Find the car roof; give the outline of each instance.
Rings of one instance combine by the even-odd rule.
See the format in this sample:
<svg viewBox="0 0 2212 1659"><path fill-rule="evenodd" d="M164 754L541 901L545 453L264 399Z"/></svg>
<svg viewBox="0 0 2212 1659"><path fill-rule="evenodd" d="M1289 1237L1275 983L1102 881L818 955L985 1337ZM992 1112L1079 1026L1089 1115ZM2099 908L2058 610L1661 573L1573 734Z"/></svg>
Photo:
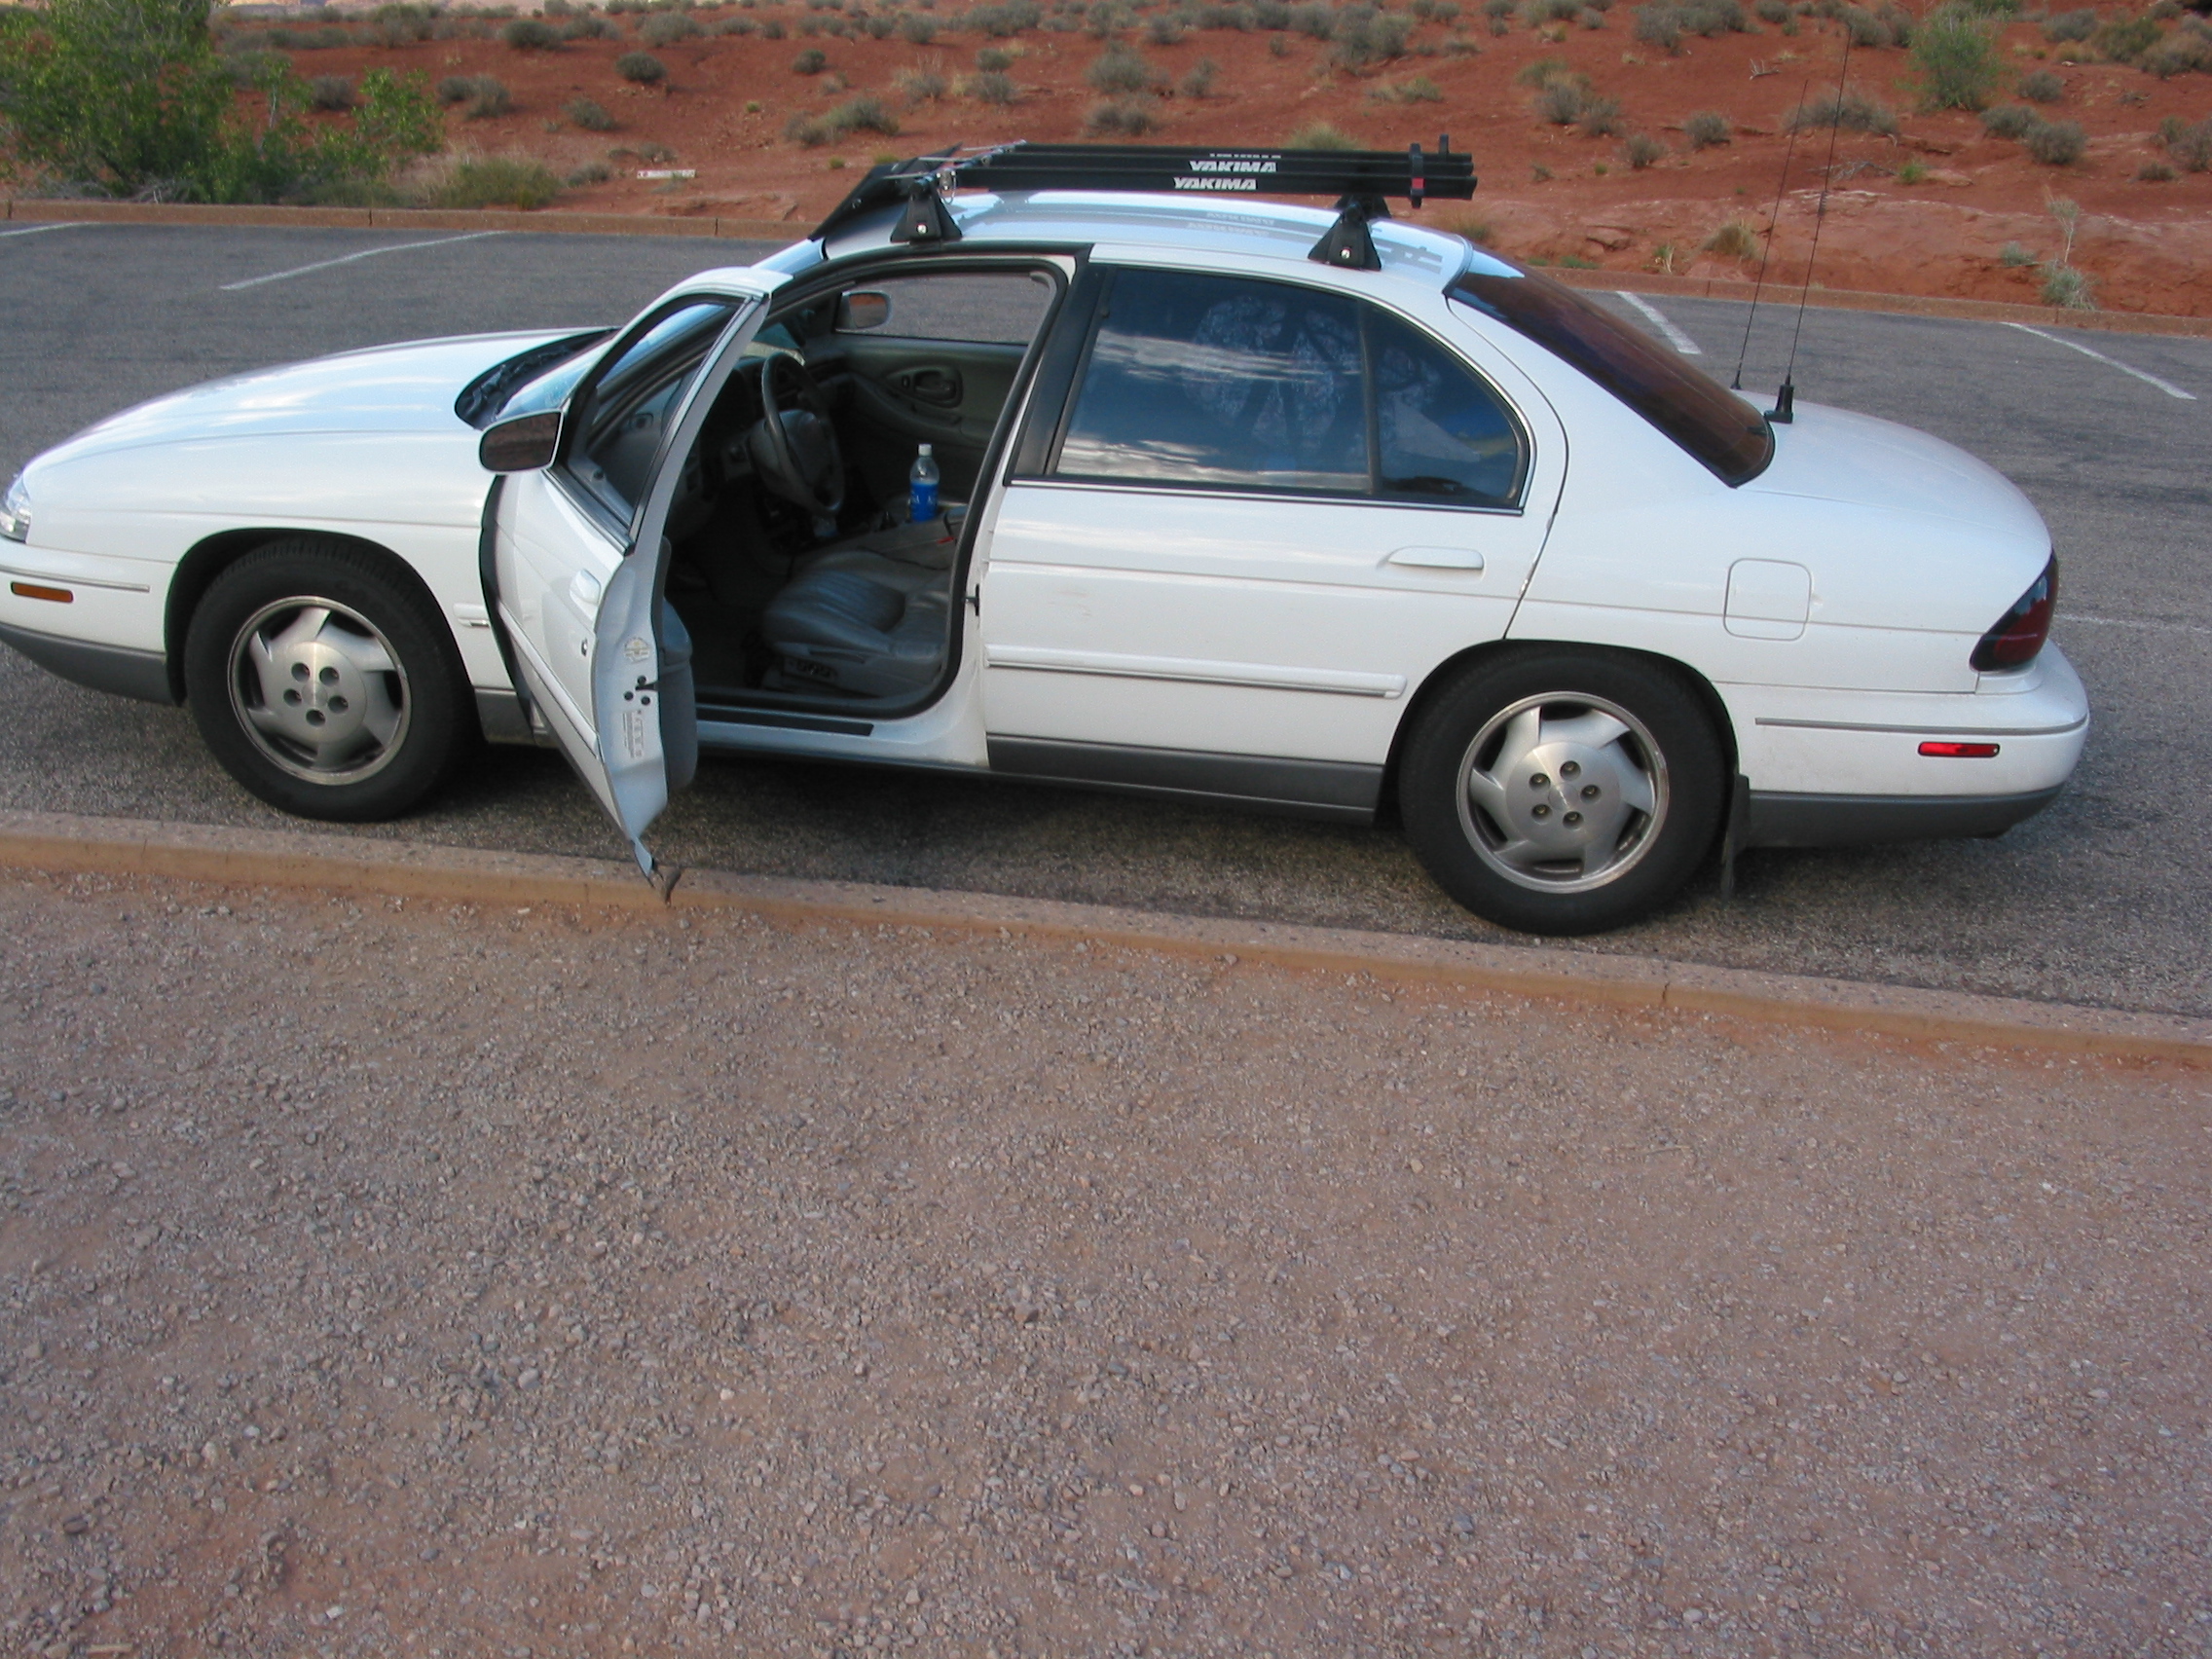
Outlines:
<svg viewBox="0 0 2212 1659"><path fill-rule="evenodd" d="M945 203L960 231L960 245L980 251L1005 246L1112 247L1118 251L1154 249L1183 255L1210 255L1231 269L1253 262L1304 261L1337 216L1329 210L1252 199L1079 191L1040 190L955 194ZM1519 275L1513 268L1473 247L1462 236L1395 215L1368 225L1382 270L1358 275L1382 286L1410 280L1431 295L1471 265L1493 268L1495 275ZM761 263L793 274L816 264L913 245L893 242L891 233L901 215L887 207L839 227L826 241L798 243Z"/></svg>

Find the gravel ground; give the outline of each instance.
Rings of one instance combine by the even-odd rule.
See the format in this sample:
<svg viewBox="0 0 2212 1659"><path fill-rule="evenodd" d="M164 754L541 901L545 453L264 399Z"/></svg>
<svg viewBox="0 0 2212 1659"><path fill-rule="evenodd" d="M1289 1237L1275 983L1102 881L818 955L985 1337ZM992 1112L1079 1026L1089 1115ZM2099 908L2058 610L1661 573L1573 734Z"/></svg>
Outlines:
<svg viewBox="0 0 2212 1659"><path fill-rule="evenodd" d="M1837 1039L1677 1015L1585 1012L1236 964L926 933L441 905L6 874L0 902L0 1645L36 1654L2198 1654L2212 1647L2212 1389L2205 1318L2209 1089L2203 1073Z"/></svg>

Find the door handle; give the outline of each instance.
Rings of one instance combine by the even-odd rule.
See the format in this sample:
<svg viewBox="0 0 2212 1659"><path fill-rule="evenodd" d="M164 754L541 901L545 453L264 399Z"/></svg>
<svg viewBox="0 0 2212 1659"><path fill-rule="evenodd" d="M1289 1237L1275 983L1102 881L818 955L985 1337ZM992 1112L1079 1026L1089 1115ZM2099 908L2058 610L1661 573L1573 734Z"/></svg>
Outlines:
<svg viewBox="0 0 2212 1659"><path fill-rule="evenodd" d="M1475 549L1427 546L1411 546L1395 550L1386 557L1385 564L1415 569L1481 572L1485 568L1484 556Z"/></svg>
<svg viewBox="0 0 2212 1659"><path fill-rule="evenodd" d="M572 573L569 586L569 595L577 608L588 616L595 616L603 594L602 582L588 571L578 570Z"/></svg>

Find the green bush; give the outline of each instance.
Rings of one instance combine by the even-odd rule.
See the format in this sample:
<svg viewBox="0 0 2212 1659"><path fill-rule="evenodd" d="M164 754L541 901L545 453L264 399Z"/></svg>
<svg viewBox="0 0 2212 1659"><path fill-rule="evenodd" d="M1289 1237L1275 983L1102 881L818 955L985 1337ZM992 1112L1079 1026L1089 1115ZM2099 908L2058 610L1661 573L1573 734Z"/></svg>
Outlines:
<svg viewBox="0 0 2212 1659"><path fill-rule="evenodd" d="M322 112L344 112L352 109L357 101L356 90L351 78L342 75L323 75L314 77L308 83L310 107Z"/></svg>
<svg viewBox="0 0 2212 1659"><path fill-rule="evenodd" d="M963 18L963 25L993 38L1009 38L1036 25L1042 20L1042 9L1036 0L998 0L993 4L978 5L970 9Z"/></svg>
<svg viewBox="0 0 2212 1659"><path fill-rule="evenodd" d="M1329 152L1346 152L1358 150L1362 147L1356 138L1328 123L1316 122L1305 125L1293 131L1285 141L1284 148L1292 150Z"/></svg>
<svg viewBox="0 0 2212 1659"><path fill-rule="evenodd" d="M2080 123L2070 121L2046 122L2040 119L2022 135L2021 141L2028 154L2040 163L2059 166L2070 166L2081 159L2086 149L2086 132Z"/></svg>
<svg viewBox="0 0 2212 1659"><path fill-rule="evenodd" d="M2186 170L2195 172L2212 171L2212 116L2191 126L2176 117L2168 117L2160 124L2158 134L2169 155Z"/></svg>
<svg viewBox="0 0 2212 1659"><path fill-rule="evenodd" d="M1413 25L1407 17L1386 13L1378 13L1365 6L1353 5L1339 13L1331 24L1331 61L1339 68L1355 71L1405 55Z"/></svg>
<svg viewBox="0 0 2212 1659"><path fill-rule="evenodd" d="M796 55L792 65L793 72L802 76L812 76L822 73L828 66L827 53L818 48L807 48Z"/></svg>
<svg viewBox="0 0 2212 1659"><path fill-rule="evenodd" d="M1624 144L1622 153L1632 169L1641 170L1654 164L1666 155L1666 147L1662 142L1646 134L1632 134Z"/></svg>
<svg viewBox="0 0 2212 1659"><path fill-rule="evenodd" d="M1919 75L1921 107L1928 110L1958 109L1972 112L1987 107L2005 77L1992 27L1984 18L1958 0L1952 0L1928 15L1914 34L1910 56Z"/></svg>
<svg viewBox="0 0 2212 1659"><path fill-rule="evenodd" d="M919 13L906 13L900 18L898 27L901 38L908 44L919 46L927 45L934 41L939 26L935 20Z"/></svg>
<svg viewBox="0 0 2212 1659"><path fill-rule="evenodd" d="M1581 121L1593 102L1592 95L1580 77L1553 79L1540 86L1533 101L1537 118L1550 125L1568 126Z"/></svg>
<svg viewBox="0 0 2212 1659"><path fill-rule="evenodd" d="M704 31L699 23L682 12L661 12L648 17L639 29L639 38L649 48L664 49L702 36Z"/></svg>
<svg viewBox="0 0 2212 1659"><path fill-rule="evenodd" d="M517 18L507 22L499 30L499 38L507 47L518 50L548 50L561 44L561 33L554 25L537 18Z"/></svg>
<svg viewBox="0 0 2212 1659"><path fill-rule="evenodd" d="M2018 91L2021 96L2034 102L2045 104L2057 103L2063 99L2065 89L2064 81L2055 73L2049 70L2037 70L2024 75L2018 83Z"/></svg>
<svg viewBox="0 0 2212 1659"><path fill-rule="evenodd" d="M1613 135L1619 129L1620 104L1617 99L1607 96L1589 94L1584 97L1580 114L1575 123L1577 130L1582 136L1593 138Z"/></svg>
<svg viewBox="0 0 2212 1659"><path fill-rule="evenodd" d="M1372 101L1401 104L1443 102L1443 93L1433 81L1425 77L1414 77L1403 81L1377 83L1369 89L1368 96Z"/></svg>
<svg viewBox="0 0 2212 1659"><path fill-rule="evenodd" d="M620 38L620 27L608 18L595 14L586 14L571 18L560 25L560 36L565 41Z"/></svg>
<svg viewBox="0 0 2212 1659"><path fill-rule="evenodd" d="M1209 57L1202 57L1187 72L1180 85L1180 91L1186 97L1204 98L1210 94L1219 72L1218 65Z"/></svg>
<svg viewBox="0 0 2212 1659"><path fill-rule="evenodd" d="M1095 91L1111 95L1128 95L1151 91L1159 77L1150 62L1134 48L1119 43L1109 45L1086 70L1086 80Z"/></svg>
<svg viewBox="0 0 2212 1659"><path fill-rule="evenodd" d="M1899 129L1896 116L1878 101L1860 93L1848 92L1840 95L1825 95L1809 100L1793 112L1787 126L1793 130L1833 128L1894 137Z"/></svg>
<svg viewBox="0 0 2212 1659"><path fill-rule="evenodd" d="M279 55L226 60L209 27L209 0L49 0L43 8L0 14L0 136L19 164L72 187L166 200L231 202L303 200L309 193L381 180L405 159L439 148L443 130L424 78L376 69L362 78L351 124L305 122L313 92ZM240 70L262 95L250 116L235 97Z"/></svg>
<svg viewBox="0 0 2212 1659"><path fill-rule="evenodd" d="M2044 278L2041 289L2042 303L2054 308L2084 311L2096 309L2091 280L2085 274L2071 265L2052 262L2043 265Z"/></svg>
<svg viewBox="0 0 2212 1659"><path fill-rule="evenodd" d="M656 84L666 79L667 69L660 59L645 52L632 52L621 55L614 60L613 67L618 75L628 81L643 85Z"/></svg>
<svg viewBox="0 0 2212 1659"><path fill-rule="evenodd" d="M2162 79L2186 72L2212 73L2212 27L2193 18L2166 35L2140 58L2140 67Z"/></svg>
<svg viewBox="0 0 2212 1659"><path fill-rule="evenodd" d="M794 115L786 126L786 137L809 147L818 147L845 137L856 131L871 131L887 135L897 135L899 123L879 98L871 94L863 94L847 100L833 109L819 116Z"/></svg>
<svg viewBox="0 0 2212 1659"><path fill-rule="evenodd" d="M2114 62L2136 63L2160 43L2161 31L2156 21L2146 16L2115 19L2102 25L2091 38L2090 44L2099 55Z"/></svg>
<svg viewBox="0 0 2212 1659"><path fill-rule="evenodd" d="M1729 143L1732 137L1732 127L1726 115L1714 111L1695 112L1684 120L1683 129L1686 143L1693 152Z"/></svg>
<svg viewBox="0 0 2212 1659"><path fill-rule="evenodd" d="M1152 130L1157 121L1155 101L1147 95L1139 94L1095 103L1087 115L1084 131L1087 137L1140 137Z"/></svg>
<svg viewBox="0 0 2212 1659"><path fill-rule="evenodd" d="M566 104L564 112L571 123L582 129L592 131L607 131L614 129L617 124L612 116L597 101L584 97L577 97Z"/></svg>
<svg viewBox="0 0 2212 1659"><path fill-rule="evenodd" d="M904 68L894 75L894 87L911 102L937 101L943 98L948 89L944 75L934 70L915 68Z"/></svg>
<svg viewBox="0 0 2212 1659"><path fill-rule="evenodd" d="M513 106L508 89L495 77L487 75L469 78L469 93L461 104L461 112L465 119L492 119L510 113Z"/></svg>
<svg viewBox="0 0 2212 1659"><path fill-rule="evenodd" d="M2084 8L2046 18L2041 29L2046 40L2053 44L2077 43L2088 40L2097 30L2099 19L2094 8Z"/></svg>
<svg viewBox="0 0 2212 1659"><path fill-rule="evenodd" d="M441 208L471 209L500 206L533 209L545 206L555 200L563 187L561 179L539 161L515 157L461 158L423 192L423 205Z"/></svg>
<svg viewBox="0 0 2212 1659"><path fill-rule="evenodd" d="M2010 140L2019 140L2042 120L2033 108L2023 104L2010 104L1990 108L1982 113L1981 126L1990 136Z"/></svg>
<svg viewBox="0 0 2212 1659"><path fill-rule="evenodd" d="M1019 100L1019 89L1013 77L1003 72L984 72L966 78L962 85L962 93L975 101L994 107L1008 107Z"/></svg>
<svg viewBox="0 0 2212 1659"><path fill-rule="evenodd" d="M998 48L983 48L976 54L976 68L982 73L1001 73L1011 70L1016 60L1014 53Z"/></svg>

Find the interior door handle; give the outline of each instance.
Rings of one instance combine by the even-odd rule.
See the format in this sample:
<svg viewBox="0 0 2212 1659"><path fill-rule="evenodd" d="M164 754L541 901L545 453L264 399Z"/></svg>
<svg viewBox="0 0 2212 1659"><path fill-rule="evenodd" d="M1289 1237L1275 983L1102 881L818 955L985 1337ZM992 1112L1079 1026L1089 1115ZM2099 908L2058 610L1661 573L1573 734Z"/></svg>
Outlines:
<svg viewBox="0 0 2212 1659"><path fill-rule="evenodd" d="M958 369L940 365L926 365L901 371L893 382L903 393L917 401L941 407L951 407L960 404L963 394L963 384Z"/></svg>
<svg viewBox="0 0 2212 1659"><path fill-rule="evenodd" d="M1484 556L1475 549L1427 546L1412 546L1398 549L1389 554L1384 562L1391 565L1416 569L1481 572L1485 568Z"/></svg>
<svg viewBox="0 0 2212 1659"><path fill-rule="evenodd" d="M569 595L579 609L588 616L596 616L603 592L602 582L588 571L578 570L572 573L569 586Z"/></svg>

